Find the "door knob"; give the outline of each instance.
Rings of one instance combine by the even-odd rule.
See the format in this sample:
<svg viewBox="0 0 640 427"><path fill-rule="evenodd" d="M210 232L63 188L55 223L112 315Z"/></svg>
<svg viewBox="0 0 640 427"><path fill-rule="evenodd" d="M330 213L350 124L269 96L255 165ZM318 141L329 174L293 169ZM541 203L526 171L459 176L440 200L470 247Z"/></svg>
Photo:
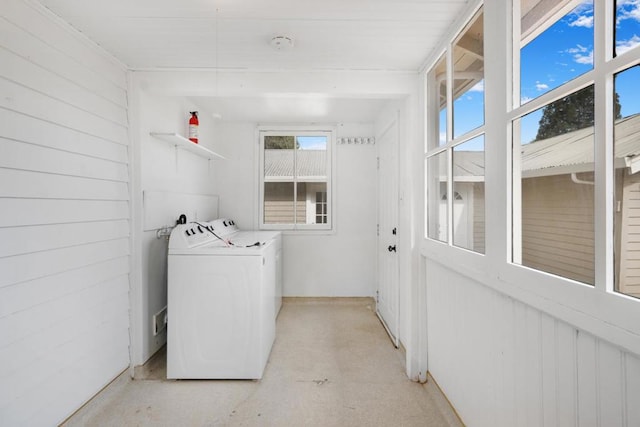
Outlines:
<svg viewBox="0 0 640 427"><path fill-rule="evenodd" d="M388 251L391 252L396 252L396 245L390 246L392 245L388 246Z"/></svg>

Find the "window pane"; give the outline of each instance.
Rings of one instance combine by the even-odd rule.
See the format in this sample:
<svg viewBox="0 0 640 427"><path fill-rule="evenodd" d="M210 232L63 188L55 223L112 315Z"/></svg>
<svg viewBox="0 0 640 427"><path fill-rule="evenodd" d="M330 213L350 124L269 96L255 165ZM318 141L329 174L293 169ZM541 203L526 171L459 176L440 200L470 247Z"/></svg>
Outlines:
<svg viewBox="0 0 640 427"><path fill-rule="evenodd" d="M293 177L295 137L293 136L278 136L266 135L264 138L264 168L265 180L276 179L285 179L291 181Z"/></svg>
<svg viewBox="0 0 640 427"><path fill-rule="evenodd" d="M640 299L640 114L640 104L637 94L637 86L640 81L640 66L636 66L615 75L615 97L614 102L615 128L615 213L614 217L615 243L615 287L617 291Z"/></svg>
<svg viewBox="0 0 640 427"><path fill-rule="evenodd" d="M427 217L428 237L434 239L443 241L447 241L447 203L446 199L447 183L447 152L442 153L429 157L427 161L428 180L427 184L428 200L428 215Z"/></svg>
<svg viewBox="0 0 640 427"><path fill-rule="evenodd" d="M453 95L454 101L453 108L454 138L472 130L484 124L484 54L483 31L483 16L481 12L465 30L462 35L456 42L453 49L454 79Z"/></svg>
<svg viewBox="0 0 640 427"><path fill-rule="evenodd" d="M513 261L519 264L589 284L594 284L594 164L593 85L560 99L514 122L514 200Z"/></svg>
<svg viewBox="0 0 640 427"><path fill-rule="evenodd" d="M437 125L438 131L438 146L446 144L447 140L446 125L447 127L447 74L446 57L442 57L439 61L434 70L434 84L436 89L435 92L438 98L435 102L438 107L438 121Z"/></svg>
<svg viewBox="0 0 640 427"><path fill-rule="evenodd" d="M594 16L593 0L584 1L564 16L562 8L570 2L566 0L556 2L548 1L533 2L528 0L521 0L521 35L522 45L520 55L520 97L523 104L585 73L593 68L593 56L594 34L593 28Z"/></svg>
<svg viewBox="0 0 640 427"><path fill-rule="evenodd" d="M327 195L326 191L320 191L316 192L315 201L316 212L315 223L322 224L327 223Z"/></svg>
<svg viewBox="0 0 640 427"><path fill-rule="evenodd" d="M453 235L454 245L479 252L484 254L485 244L484 173L484 134L455 147L453 151L453 187L454 191L453 210Z"/></svg>
<svg viewBox="0 0 640 427"><path fill-rule="evenodd" d="M616 0L616 20L615 43L615 54L619 55L640 45L640 2L629 0Z"/></svg>
<svg viewBox="0 0 640 427"><path fill-rule="evenodd" d="M265 182L264 195L264 224L294 224L294 182Z"/></svg>
<svg viewBox="0 0 640 427"><path fill-rule="evenodd" d="M296 178L307 180L314 179L319 179L326 180L327 166L327 136L297 136L296 165Z"/></svg>
<svg viewBox="0 0 640 427"><path fill-rule="evenodd" d="M264 174L261 180L264 184L261 192L263 215L261 225L283 225L271 228L296 229L299 225L306 229L330 229L331 217L330 195L331 173L330 157L332 137L331 132L323 131L284 131L277 133L270 131L261 131L263 150L260 167Z"/></svg>
<svg viewBox="0 0 640 427"><path fill-rule="evenodd" d="M304 223L309 224L326 224L328 212L327 207L327 187L326 183L305 183L305 193L300 195L298 200L302 201L305 206L306 218Z"/></svg>

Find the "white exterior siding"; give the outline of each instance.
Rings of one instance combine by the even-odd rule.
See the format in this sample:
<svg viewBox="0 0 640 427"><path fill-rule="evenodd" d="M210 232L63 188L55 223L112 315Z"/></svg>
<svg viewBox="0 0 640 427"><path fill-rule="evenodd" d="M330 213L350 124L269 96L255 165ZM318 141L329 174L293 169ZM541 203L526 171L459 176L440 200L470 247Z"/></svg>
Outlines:
<svg viewBox="0 0 640 427"><path fill-rule="evenodd" d="M626 171L624 177L620 176L623 181L621 212L621 249L619 253L621 254L620 263L620 292L640 298L640 174L629 175Z"/></svg>
<svg viewBox="0 0 640 427"><path fill-rule="evenodd" d="M126 71L46 11L26 1L6 0L0 7L0 64L0 204L0 412L0 424L38 426L61 422L129 365L129 207L128 141Z"/></svg>
<svg viewBox="0 0 640 427"><path fill-rule="evenodd" d="M572 183L570 175L565 174L545 177L524 179L522 185L522 264L534 268L590 284L594 284L594 262L595 258L594 237L594 203L593 186Z"/></svg>
<svg viewBox="0 0 640 427"><path fill-rule="evenodd" d="M450 270L435 262L426 261L429 360L429 371L467 424L471 426L629 426L640 425L640 358L606 342Z"/></svg>
<svg viewBox="0 0 640 427"><path fill-rule="evenodd" d="M485 245L486 235L485 230L486 226L485 213L485 194L484 183L480 184L477 184L473 186L473 232L473 250L481 253L485 253Z"/></svg>

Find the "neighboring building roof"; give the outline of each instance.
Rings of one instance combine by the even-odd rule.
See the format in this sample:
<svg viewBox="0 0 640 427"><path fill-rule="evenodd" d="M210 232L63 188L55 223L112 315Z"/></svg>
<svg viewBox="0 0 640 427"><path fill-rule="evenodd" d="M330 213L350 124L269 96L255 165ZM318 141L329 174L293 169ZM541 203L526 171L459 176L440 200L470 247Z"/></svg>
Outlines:
<svg viewBox="0 0 640 427"><path fill-rule="evenodd" d="M528 177L550 175L556 175L565 173L593 171L594 157L594 126L546 139L529 143L522 146L522 171L523 177ZM618 120L615 124L615 146L616 168L625 167L625 158L640 155L640 114Z"/></svg>
<svg viewBox="0 0 640 427"><path fill-rule="evenodd" d="M522 177L532 177L593 171L594 157L594 127L589 127L547 139L536 141L523 145L521 150L522 172ZM615 125L615 154L616 158L615 167L620 168L627 166L625 159L640 156L640 113L617 121ZM482 181L484 174L484 153L476 151L454 151L454 176L456 181ZM440 156L440 170L445 171L446 156Z"/></svg>
<svg viewBox="0 0 640 427"><path fill-rule="evenodd" d="M295 150L296 155L297 177L326 177L327 150ZM265 178L278 178L293 177L293 166L294 150L290 149L265 149Z"/></svg>
<svg viewBox="0 0 640 427"><path fill-rule="evenodd" d="M484 181L485 166L484 151L454 151L453 158L454 167L453 172L455 181Z"/></svg>

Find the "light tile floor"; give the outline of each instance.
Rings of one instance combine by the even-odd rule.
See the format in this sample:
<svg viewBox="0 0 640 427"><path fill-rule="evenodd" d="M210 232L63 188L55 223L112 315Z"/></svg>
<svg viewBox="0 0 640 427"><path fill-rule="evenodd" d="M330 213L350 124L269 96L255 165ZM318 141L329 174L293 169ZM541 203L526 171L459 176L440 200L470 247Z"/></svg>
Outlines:
<svg viewBox="0 0 640 427"><path fill-rule="evenodd" d="M405 373L403 353L394 348L375 314L373 301L367 298L325 299L286 299L277 322L277 336L263 379L259 381L199 380L165 380L165 355L162 350L144 366L136 370L136 380L130 380L125 373L67 421L64 426L329 426L458 426L462 425L442 394L433 382L422 385L408 379Z"/></svg>

